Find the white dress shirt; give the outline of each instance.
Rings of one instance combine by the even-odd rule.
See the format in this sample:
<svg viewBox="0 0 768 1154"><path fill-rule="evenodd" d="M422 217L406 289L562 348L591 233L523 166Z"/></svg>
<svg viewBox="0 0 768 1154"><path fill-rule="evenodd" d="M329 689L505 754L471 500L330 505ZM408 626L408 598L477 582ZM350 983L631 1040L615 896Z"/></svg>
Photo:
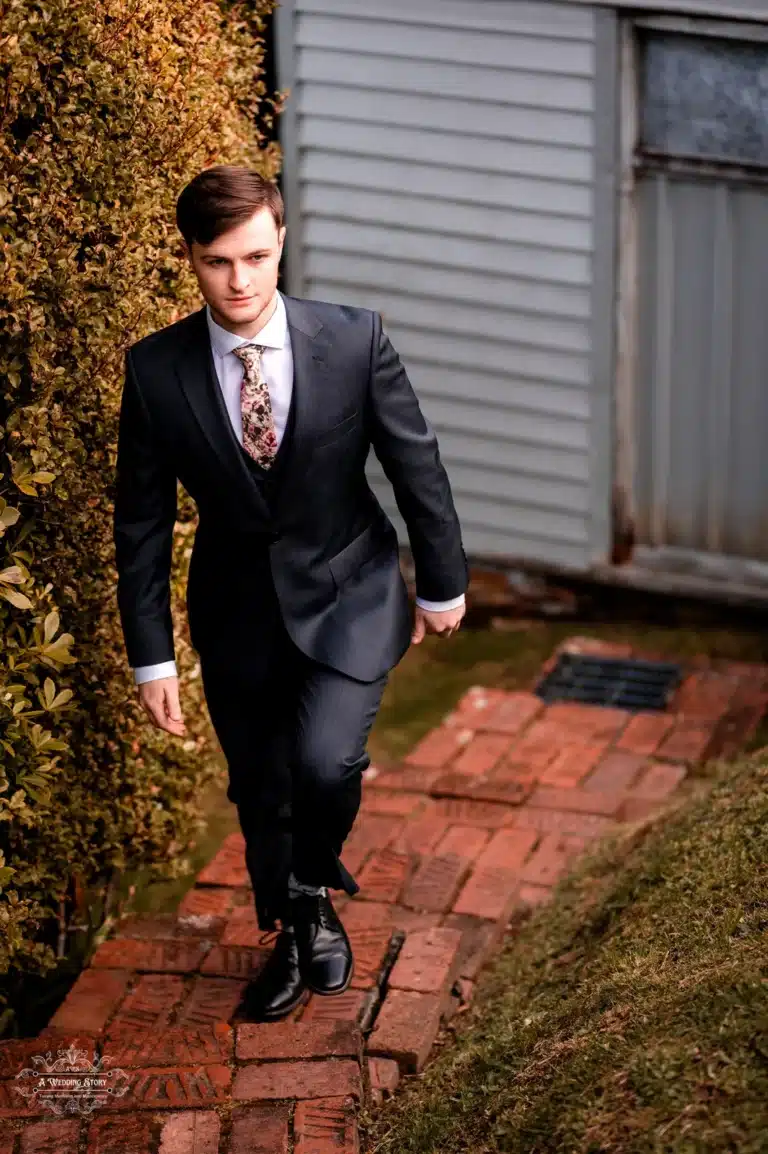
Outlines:
<svg viewBox="0 0 768 1154"><path fill-rule="evenodd" d="M216 374L232 426L241 445L243 441L240 398L244 367L231 350L242 344L252 342L265 346L261 360L262 374L268 385L274 425L279 447L286 426L293 388L293 359L285 306L282 296L278 291L276 308L272 316L255 337L244 337L233 333L222 327L213 319L210 308L206 304L206 316ZM171 660L133 668L136 684L159 678L177 675L176 662ZM463 605L464 594L445 602L430 602L416 597L416 603L426 610L444 611Z"/></svg>

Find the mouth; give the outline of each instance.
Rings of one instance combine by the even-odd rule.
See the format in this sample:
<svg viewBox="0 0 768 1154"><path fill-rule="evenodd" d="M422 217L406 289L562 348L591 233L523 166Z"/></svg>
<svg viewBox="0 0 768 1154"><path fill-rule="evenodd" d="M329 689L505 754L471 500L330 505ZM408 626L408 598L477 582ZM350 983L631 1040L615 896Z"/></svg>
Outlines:
<svg viewBox="0 0 768 1154"><path fill-rule="evenodd" d="M235 305L242 305L250 302L256 298L250 297L246 298L229 298L228 303Z"/></svg>

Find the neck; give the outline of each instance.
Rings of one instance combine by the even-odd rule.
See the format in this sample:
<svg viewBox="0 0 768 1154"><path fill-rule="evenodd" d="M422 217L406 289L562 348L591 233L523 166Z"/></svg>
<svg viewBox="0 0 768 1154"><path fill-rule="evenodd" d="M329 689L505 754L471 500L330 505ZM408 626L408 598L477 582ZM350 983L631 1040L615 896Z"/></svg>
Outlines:
<svg viewBox="0 0 768 1154"><path fill-rule="evenodd" d="M276 289L273 296L255 319L240 323L231 320L221 314L208 302L211 314L216 323L229 332L239 336L250 338L256 336L272 318L277 308L278 298L278 293Z"/></svg>

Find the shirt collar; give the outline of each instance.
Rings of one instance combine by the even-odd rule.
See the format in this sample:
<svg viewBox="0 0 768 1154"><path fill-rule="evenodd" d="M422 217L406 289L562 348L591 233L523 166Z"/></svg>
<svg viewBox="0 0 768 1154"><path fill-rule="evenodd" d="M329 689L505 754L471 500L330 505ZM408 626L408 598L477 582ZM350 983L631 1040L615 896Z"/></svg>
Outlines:
<svg viewBox="0 0 768 1154"><path fill-rule="evenodd" d="M282 294L277 292L277 305L271 318L255 337L244 337L233 333L219 325L213 318L209 305L206 303L206 318L211 342L216 352L223 356L242 344L252 342L272 348L283 348L286 342L287 332L287 316Z"/></svg>

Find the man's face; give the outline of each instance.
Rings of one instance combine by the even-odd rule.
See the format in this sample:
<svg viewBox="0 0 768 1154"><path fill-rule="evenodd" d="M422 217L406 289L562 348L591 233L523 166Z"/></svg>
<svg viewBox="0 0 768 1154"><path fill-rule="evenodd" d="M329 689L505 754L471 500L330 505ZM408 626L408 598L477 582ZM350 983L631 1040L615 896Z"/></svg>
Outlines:
<svg viewBox="0 0 768 1154"><path fill-rule="evenodd" d="M192 251L185 245L201 291L217 322L231 330L248 335L247 330L257 324L265 311L269 312L277 288L278 272L285 234L285 226L278 231L269 209L264 207L245 222L226 232L209 245L192 242Z"/></svg>

